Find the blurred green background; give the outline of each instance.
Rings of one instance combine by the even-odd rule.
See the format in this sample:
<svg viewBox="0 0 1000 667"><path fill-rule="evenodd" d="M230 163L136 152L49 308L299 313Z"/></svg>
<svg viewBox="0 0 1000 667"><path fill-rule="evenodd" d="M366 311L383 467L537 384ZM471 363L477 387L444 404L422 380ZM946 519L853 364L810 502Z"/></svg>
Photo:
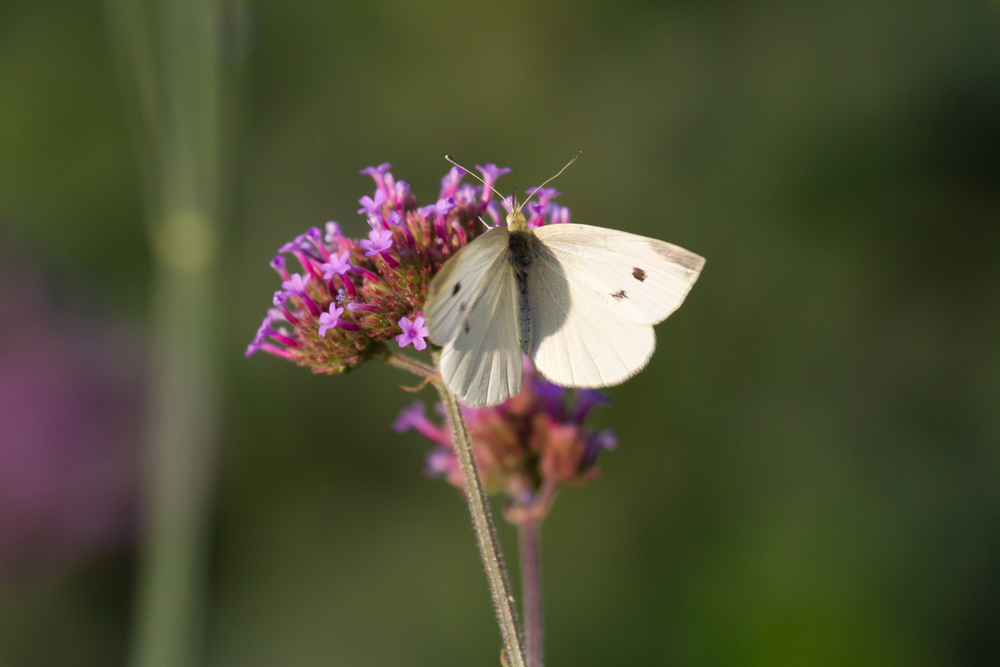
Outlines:
<svg viewBox="0 0 1000 667"><path fill-rule="evenodd" d="M374 187L358 169L389 160L422 203L434 203L448 152L461 162L511 166L501 188L535 186L581 149L585 155L556 183L576 222L621 228L677 243L709 259L685 306L658 328L659 347L646 371L610 392L614 404L593 413L592 425L616 429L621 446L603 457L600 482L562 494L542 530L548 665L1000 665L1000 4L983 2L567 2L415 3L386 0L367 3L290 2L227 6L243 37L220 51L226 78L227 200L220 260L219 347L224 375L221 456L217 472L204 654L210 665L496 665L500 641L464 503L454 488L421 475L426 442L388 427L413 397L395 388L410 378L375 364L341 377L319 377L268 355L242 357L279 281L267 264L278 247L313 225L336 219L352 237L367 231L355 201ZM134 378L150 310L151 262L126 105L100 2L0 1L0 261L7 264L4 301L25 295L23 284L43 284L52 331L126 331L117 365L128 360ZM135 579L134 522L38 564L37 550L59 550L55 536L18 552L34 562L0 574L0 665L121 665L127 658ZM32 443L0 429L8 462ZM4 328L32 340L15 307ZM517 560L514 532L502 527L509 560ZM20 391L0 373L1 401ZM0 532L0 545L17 552L17 534Z"/></svg>

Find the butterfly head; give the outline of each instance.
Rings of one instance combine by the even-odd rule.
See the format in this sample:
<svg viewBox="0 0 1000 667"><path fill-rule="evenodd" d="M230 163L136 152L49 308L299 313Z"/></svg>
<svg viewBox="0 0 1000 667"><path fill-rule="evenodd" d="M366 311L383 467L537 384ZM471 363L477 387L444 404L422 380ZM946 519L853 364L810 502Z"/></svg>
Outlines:
<svg viewBox="0 0 1000 667"><path fill-rule="evenodd" d="M515 187L511 201L511 211L506 217L507 226L510 231L527 229L527 224L526 219L521 210L523 205L518 202L516 189Z"/></svg>

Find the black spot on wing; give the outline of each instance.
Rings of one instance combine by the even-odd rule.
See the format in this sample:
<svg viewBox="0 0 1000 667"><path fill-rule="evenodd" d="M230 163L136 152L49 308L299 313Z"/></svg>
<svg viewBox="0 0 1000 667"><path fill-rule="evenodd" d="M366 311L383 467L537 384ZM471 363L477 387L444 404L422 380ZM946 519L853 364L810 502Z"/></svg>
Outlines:
<svg viewBox="0 0 1000 667"><path fill-rule="evenodd" d="M460 282L456 282L453 289L452 294L453 296L457 294L460 290L461 286Z"/></svg>
<svg viewBox="0 0 1000 667"><path fill-rule="evenodd" d="M633 277L637 280L643 283L646 278L646 272L642 269L638 267L634 267L632 273Z"/></svg>
<svg viewBox="0 0 1000 667"><path fill-rule="evenodd" d="M459 312L465 312L467 308L467 304L465 302L461 302L463 303L460 303Z"/></svg>
<svg viewBox="0 0 1000 667"><path fill-rule="evenodd" d="M467 320L464 324L464 331L465 335L470 333L470 326L468 321Z"/></svg>
<svg viewBox="0 0 1000 667"><path fill-rule="evenodd" d="M615 292L610 295L617 301L628 298L625 290L621 289Z"/></svg>

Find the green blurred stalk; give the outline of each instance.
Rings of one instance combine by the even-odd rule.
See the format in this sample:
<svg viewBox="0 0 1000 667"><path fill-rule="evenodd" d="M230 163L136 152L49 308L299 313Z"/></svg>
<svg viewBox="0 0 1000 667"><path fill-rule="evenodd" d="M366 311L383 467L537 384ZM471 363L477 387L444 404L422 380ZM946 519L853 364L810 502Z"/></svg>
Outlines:
<svg viewBox="0 0 1000 667"><path fill-rule="evenodd" d="M219 65L213 42L215 3L205 0L157 0L152 3L124 0L106 0L109 28L133 109L132 120L143 180L146 215L155 266L152 305L151 365L153 373L147 459L148 467L146 506L130 661L135 667L177 667L200 663L206 600L205 583L219 394L219 375L215 345L215 273L220 150L219 127L220 85Z"/></svg>

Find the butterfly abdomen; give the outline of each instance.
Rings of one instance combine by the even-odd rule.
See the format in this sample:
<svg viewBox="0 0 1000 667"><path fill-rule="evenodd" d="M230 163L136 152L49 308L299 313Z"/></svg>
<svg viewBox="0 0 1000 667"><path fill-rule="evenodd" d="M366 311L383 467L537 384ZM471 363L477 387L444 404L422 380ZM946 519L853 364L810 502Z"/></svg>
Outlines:
<svg viewBox="0 0 1000 667"><path fill-rule="evenodd" d="M520 347L523 354L527 355L530 349L532 328L528 287L528 271L534 256L533 251L534 235L529 229L511 231L508 246L508 260L513 270L516 285L518 304L518 334Z"/></svg>

